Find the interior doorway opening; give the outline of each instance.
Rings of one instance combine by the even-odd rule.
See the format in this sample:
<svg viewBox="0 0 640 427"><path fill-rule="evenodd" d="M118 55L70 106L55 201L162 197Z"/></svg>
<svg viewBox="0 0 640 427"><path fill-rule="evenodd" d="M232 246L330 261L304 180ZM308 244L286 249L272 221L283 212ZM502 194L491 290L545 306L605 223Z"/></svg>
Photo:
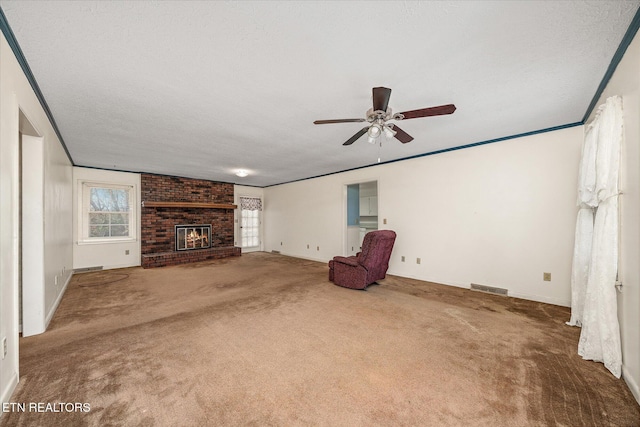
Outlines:
<svg viewBox="0 0 640 427"><path fill-rule="evenodd" d="M362 242L366 233L378 229L378 181L365 181L346 185L346 228L345 235L346 235L344 252L346 256L356 255L361 250Z"/></svg>
<svg viewBox="0 0 640 427"><path fill-rule="evenodd" d="M43 153L43 139L23 112L19 109L19 145L18 176L19 181L18 202L18 293L19 333L26 336L41 332L41 308L37 301L44 300L44 259L44 227L43 223L44 213L44 186L42 157ZM31 242L28 246L24 242Z"/></svg>

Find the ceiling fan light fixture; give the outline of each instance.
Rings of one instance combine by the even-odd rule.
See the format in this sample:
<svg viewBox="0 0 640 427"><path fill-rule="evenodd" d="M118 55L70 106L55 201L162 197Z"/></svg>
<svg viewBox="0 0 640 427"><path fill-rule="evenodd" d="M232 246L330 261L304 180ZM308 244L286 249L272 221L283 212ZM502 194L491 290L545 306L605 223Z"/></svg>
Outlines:
<svg viewBox="0 0 640 427"><path fill-rule="evenodd" d="M239 177L243 178L249 175L248 171L243 169L240 169L236 171L235 175Z"/></svg>
<svg viewBox="0 0 640 427"><path fill-rule="evenodd" d="M370 126L367 132L369 137L374 139L379 137L381 135L382 131L382 126L378 124L372 124L374 125Z"/></svg>
<svg viewBox="0 0 640 427"><path fill-rule="evenodd" d="M397 132L393 130L391 126L385 125L383 129L386 136L389 139L393 138L396 134Z"/></svg>

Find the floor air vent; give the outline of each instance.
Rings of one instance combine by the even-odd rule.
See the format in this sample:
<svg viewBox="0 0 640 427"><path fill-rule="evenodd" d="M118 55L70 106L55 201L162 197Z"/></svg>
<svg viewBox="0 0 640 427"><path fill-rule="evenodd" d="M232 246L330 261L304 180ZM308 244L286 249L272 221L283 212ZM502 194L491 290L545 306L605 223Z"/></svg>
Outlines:
<svg viewBox="0 0 640 427"><path fill-rule="evenodd" d="M280 251L274 250L270 251L274 254L280 254Z"/></svg>
<svg viewBox="0 0 640 427"><path fill-rule="evenodd" d="M471 290L474 290L489 293L503 296L507 296L508 294L508 290L506 289L476 284L472 283L470 287Z"/></svg>

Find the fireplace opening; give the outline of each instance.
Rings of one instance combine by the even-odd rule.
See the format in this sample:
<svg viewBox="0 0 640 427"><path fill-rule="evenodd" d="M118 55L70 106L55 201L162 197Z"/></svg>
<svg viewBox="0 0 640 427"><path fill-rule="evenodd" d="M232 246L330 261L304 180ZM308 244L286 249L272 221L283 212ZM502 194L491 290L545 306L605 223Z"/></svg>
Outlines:
<svg viewBox="0 0 640 427"><path fill-rule="evenodd" d="M211 225L175 225L175 245L176 251L210 248L211 246Z"/></svg>

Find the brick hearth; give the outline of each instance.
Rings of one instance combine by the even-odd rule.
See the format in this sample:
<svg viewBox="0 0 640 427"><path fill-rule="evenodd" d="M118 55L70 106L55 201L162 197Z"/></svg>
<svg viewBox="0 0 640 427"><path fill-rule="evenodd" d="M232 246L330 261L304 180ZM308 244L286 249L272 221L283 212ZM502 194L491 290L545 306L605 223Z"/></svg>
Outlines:
<svg viewBox="0 0 640 427"><path fill-rule="evenodd" d="M142 242L142 266L146 268L180 264L241 255L241 248L234 246L234 219L233 210L228 208L160 207L144 206L142 210ZM232 205L234 200L234 191L233 184L177 177L148 174L142 174L141 179L142 199L144 203L173 202ZM175 227L179 224L212 224L211 248L199 250L175 252Z"/></svg>
<svg viewBox="0 0 640 427"><path fill-rule="evenodd" d="M147 268L158 267L203 261L241 255L241 247L233 247L213 248L198 250L194 250L179 252L170 252L142 255L142 267Z"/></svg>

